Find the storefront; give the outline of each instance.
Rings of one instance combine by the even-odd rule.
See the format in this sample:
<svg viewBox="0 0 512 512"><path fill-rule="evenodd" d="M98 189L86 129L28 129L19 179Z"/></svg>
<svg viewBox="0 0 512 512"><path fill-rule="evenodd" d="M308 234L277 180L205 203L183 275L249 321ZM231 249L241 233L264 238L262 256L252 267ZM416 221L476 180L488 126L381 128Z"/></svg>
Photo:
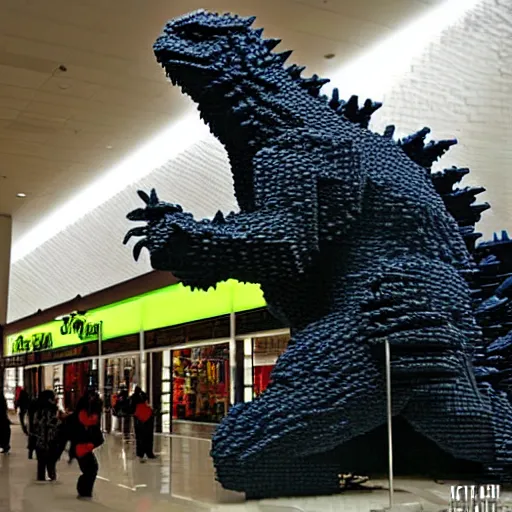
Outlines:
<svg viewBox="0 0 512 512"><path fill-rule="evenodd" d="M3 363L5 367L4 392L10 396L20 383L34 396L44 389L55 389L62 408L72 410L86 389L98 389L105 402L104 429L109 432L119 430L120 426L114 406L121 394L130 395L138 385L147 392L156 413L156 432L175 433L179 425L215 425L225 416L232 403L251 400L266 389L272 367L289 340L287 331L268 314L259 286L228 281L207 292L193 291L178 284L86 312L74 312L43 325L18 333L10 334L4 338L5 356Z"/></svg>
<svg viewBox="0 0 512 512"><path fill-rule="evenodd" d="M30 396L35 397L43 390L50 389L55 391L60 409L73 409L78 399L87 387L94 386L97 381L97 360L101 328L101 322L92 322L84 315L74 313L50 323L42 325L26 331L8 336L4 339L4 351L7 355L3 361L5 367L4 392L10 394L13 384L13 375L18 375L16 386L24 387Z"/></svg>

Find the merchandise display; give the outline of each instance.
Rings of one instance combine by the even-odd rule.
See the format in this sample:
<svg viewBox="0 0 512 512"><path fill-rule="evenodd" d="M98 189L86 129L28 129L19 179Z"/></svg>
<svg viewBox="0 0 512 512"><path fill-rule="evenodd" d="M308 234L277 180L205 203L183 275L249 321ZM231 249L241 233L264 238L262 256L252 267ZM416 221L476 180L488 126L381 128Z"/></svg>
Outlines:
<svg viewBox="0 0 512 512"><path fill-rule="evenodd" d="M63 401L65 409L74 410L79 400L88 388L93 388L97 387L97 370L93 369L93 361L85 361L81 362L65 364L63 369L64 381L63 388L64 399Z"/></svg>
<svg viewBox="0 0 512 512"><path fill-rule="evenodd" d="M396 471L440 473L451 468L497 479L512 475L512 410L506 360L510 345L505 326L493 316L500 307L510 311L508 282L501 286L501 249L504 239L475 249L474 225L488 205L473 205L480 188L453 189L466 170L452 169L433 175L430 168L456 141L426 142L428 128L396 143L392 126L382 136L368 130L371 114L381 106L369 100L360 108L356 97L344 103L335 92L330 100L319 92L326 79L301 77L302 67L283 67L291 52L273 53L279 41L262 38L262 29L252 29L254 19L199 11L169 22L153 48L168 77L197 103L202 118L226 148L232 168L239 213L218 214L211 220L196 220L176 204L160 202L155 191L138 194L147 205L128 214L129 219L146 223L129 231L124 241L141 235L134 248L135 259L146 246L154 269L171 271L187 285L205 289L229 278L260 284L271 312L292 329L292 339L273 369L267 389L253 401L233 405L215 433L211 451L219 480L224 487L245 493L250 498L340 492L340 474L374 475L387 467L384 340L391 346L392 402L396 436ZM477 317L486 329L482 338Z"/></svg>
<svg viewBox="0 0 512 512"><path fill-rule="evenodd" d="M208 422L218 423L227 412L229 404L229 348L227 344L218 345L173 351L173 412L172 419Z"/></svg>

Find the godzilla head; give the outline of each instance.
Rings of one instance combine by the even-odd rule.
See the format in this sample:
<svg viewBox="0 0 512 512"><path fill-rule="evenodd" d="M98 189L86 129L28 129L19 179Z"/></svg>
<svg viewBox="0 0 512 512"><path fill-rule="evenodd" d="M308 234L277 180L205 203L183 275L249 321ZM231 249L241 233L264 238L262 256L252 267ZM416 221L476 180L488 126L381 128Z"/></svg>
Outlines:
<svg viewBox="0 0 512 512"><path fill-rule="evenodd" d="M294 82L291 76L283 67L284 62L291 52L277 53L271 52L280 40L262 39L262 29L251 29L254 17L247 18L229 14L220 15L201 10L173 20L166 25L163 33L154 44L154 51L158 62L164 67L169 78L197 103L202 116L215 134L224 142L231 137L251 138L248 132L265 129L265 123L272 117L268 125L284 122L291 114L283 113L282 108L277 112L270 96L280 90L284 81Z"/></svg>

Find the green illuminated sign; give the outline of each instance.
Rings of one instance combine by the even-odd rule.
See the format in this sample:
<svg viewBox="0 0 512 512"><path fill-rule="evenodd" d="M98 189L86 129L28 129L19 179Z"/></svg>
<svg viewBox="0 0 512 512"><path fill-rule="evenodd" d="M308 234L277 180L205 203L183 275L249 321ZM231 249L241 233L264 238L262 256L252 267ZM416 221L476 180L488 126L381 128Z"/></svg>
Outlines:
<svg viewBox="0 0 512 512"><path fill-rule="evenodd" d="M25 333L17 336L11 343L11 353L16 354L33 351L44 350L53 348L53 338L51 332L37 332L29 335Z"/></svg>
<svg viewBox="0 0 512 512"><path fill-rule="evenodd" d="M23 352L76 345L98 338L100 327L103 341L139 332L152 330L238 312L264 307L265 302L259 285L244 284L231 280L218 284L216 288L208 291L193 291L180 283L93 310L88 311L86 316L74 315L59 321L57 320L7 337L4 344L6 356Z"/></svg>
<svg viewBox="0 0 512 512"><path fill-rule="evenodd" d="M81 341L92 340L96 340L99 338L101 326L101 322L90 322L85 316L78 314L73 314L66 316L62 319L62 323L60 328L60 332L62 336L76 335Z"/></svg>

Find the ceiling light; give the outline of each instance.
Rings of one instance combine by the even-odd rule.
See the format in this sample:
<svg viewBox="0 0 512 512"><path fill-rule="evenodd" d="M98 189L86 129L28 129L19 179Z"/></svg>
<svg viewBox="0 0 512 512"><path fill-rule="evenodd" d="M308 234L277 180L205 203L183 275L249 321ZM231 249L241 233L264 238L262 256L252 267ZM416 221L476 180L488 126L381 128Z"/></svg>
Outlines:
<svg viewBox="0 0 512 512"><path fill-rule="evenodd" d="M106 149L110 150L114 147L112 145L108 145L107 144Z"/></svg>
<svg viewBox="0 0 512 512"><path fill-rule="evenodd" d="M19 198L25 198L26 196L26 194L24 193L18 193L15 195Z"/></svg>

